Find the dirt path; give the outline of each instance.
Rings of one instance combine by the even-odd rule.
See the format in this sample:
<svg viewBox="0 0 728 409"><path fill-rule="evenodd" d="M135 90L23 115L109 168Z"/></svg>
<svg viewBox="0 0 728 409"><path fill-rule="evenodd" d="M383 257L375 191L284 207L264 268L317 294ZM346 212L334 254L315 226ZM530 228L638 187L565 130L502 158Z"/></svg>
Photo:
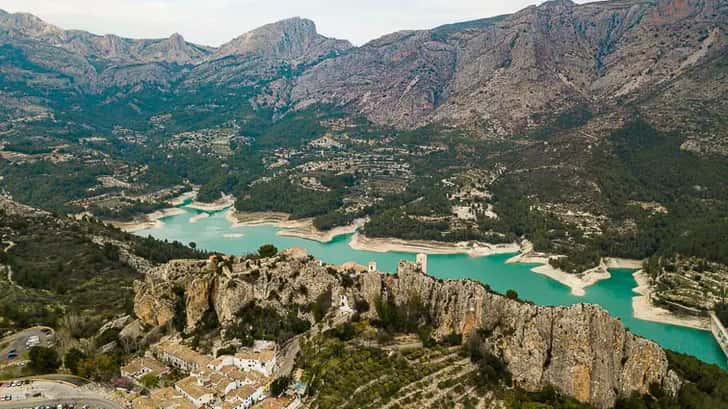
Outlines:
<svg viewBox="0 0 728 409"><path fill-rule="evenodd" d="M7 273L7 279L10 284L10 285L14 286L18 288L23 288L13 281L12 274L12 270L10 265L5 265L5 269ZM5 253L8 253L14 246L15 248L16 243L11 241L5 241L1 243L8 245L7 246L4 250Z"/></svg>

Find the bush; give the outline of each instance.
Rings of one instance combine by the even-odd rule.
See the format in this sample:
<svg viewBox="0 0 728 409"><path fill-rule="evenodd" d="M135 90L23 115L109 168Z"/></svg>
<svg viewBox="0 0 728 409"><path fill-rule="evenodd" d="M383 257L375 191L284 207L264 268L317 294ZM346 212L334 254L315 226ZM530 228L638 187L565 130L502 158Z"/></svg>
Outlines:
<svg viewBox="0 0 728 409"><path fill-rule="evenodd" d="M143 376L142 376L139 381L145 387L149 389L152 389L158 387L160 383L160 378L157 376L153 374L147 374Z"/></svg>
<svg viewBox="0 0 728 409"><path fill-rule="evenodd" d="M53 349L42 347L32 347L29 352L30 363L28 365L29 370L36 374L42 374L55 373L60 366L61 363L57 352Z"/></svg>
<svg viewBox="0 0 728 409"><path fill-rule="evenodd" d="M66 354L64 358L64 365L72 374L77 375L79 369L79 365L82 360L86 358L86 356L83 352L76 348L71 348Z"/></svg>
<svg viewBox="0 0 728 409"><path fill-rule="evenodd" d="M107 382L119 374L120 361L107 354L99 354L92 357L87 358L81 361L78 366L78 376L100 382Z"/></svg>
<svg viewBox="0 0 728 409"><path fill-rule="evenodd" d="M230 345L230 346L223 348L218 349L216 353L216 357L219 357L225 355L233 355L237 353L237 349L234 345Z"/></svg>
<svg viewBox="0 0 728 409"><path fill-rule="evenodd" d="M278 250L274 245L270 244L265 244L260 247L258 251L258 255L262 258L267 258L275 256L278 252Z"/></svg>
<svg viewBox="0 0 728 409"><path fill-rule="evenodd" d="M280 377L274 380L271 384L270 388L271 396L276 397L280 396L285 392L287 388L290 383L290 378L286 376Z"/></svg>
<svg viewBox="0 0 728 409"><path fill-rule="evenodd" d="M100 347L106 345L117 340L120 332L120 330L116 328L109 328L97 337L96 336L95 343L97 347Z"/></svg>
<svg viewBox="0 0 728 409"><path fill-rule="evenodd" d="M347 341L353 339L357 334L357 332L353 325L349 322L347 322L342 325L332 329L326 331L326 335L330 337L335 337L342 341Z"/></svg>
<svg viewBox="0 0 728 409"><path fill-rule="evenodd" d="M446 336L443 340L443 343L450 346L458 346L462 344L462 335L458 333L454 332L452 332Z"/></svg>
<svg viewBox="0 0 728 409"><path fill-rule="evenodd" d="M507 298L513 300L517 300L518 298L518 294L515 290L511 289L509 289L508 291L507 289L506 296Z"/></svg>

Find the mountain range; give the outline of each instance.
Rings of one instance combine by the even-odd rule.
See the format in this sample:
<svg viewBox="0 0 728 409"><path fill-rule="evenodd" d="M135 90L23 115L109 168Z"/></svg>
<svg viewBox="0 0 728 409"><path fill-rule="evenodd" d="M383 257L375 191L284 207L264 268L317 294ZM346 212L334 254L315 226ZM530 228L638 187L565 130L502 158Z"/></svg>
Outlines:
<svg viewBox="0 0 728 409"><path fill-rule="evenodd" d="M194 93L211 86L222 94L253 87L245 96L254 108L274 109L278 114L328 103L362 115L379 124L412 129L429 124L476 125L481 134L507 136L546 124L549 116L583 107L597 112L618 111L627 105L661 121L666 128L692 131L708 118L725 117L725 102L718 99L726 90L725 73L728 19L728 4L719 0L624 0L577 5L568 0L554 0L509 15L443 26L431 30L394 32L356 48L348 42L321 36L311 20L295 18L260 27L216 48L189 43L177 34L159 40L132 40L111 35L99 36L81 31L59 29L31 15L0 12L0 41L5 50L0 67L4 105L23 111L23 105L57 110L52 96L42 95L21 103L28 96L13 91L19 85L55 90L78 97L103 94L134 97L150 90ZM705 142L698 140L693 148L700 149Z"/></svg>

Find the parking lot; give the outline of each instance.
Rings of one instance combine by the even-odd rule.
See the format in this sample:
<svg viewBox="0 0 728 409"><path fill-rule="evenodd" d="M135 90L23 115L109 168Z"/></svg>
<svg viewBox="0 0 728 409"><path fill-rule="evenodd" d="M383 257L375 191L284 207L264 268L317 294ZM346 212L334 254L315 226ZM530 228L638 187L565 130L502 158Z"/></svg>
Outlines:
<svg viewBox="0 0 728 409"><path fill-rule="evenodd" d="M112 401L105 399L105 397L93 390L58 381L40 380L24 380L22 381L5 381L0 384L0 409L57 409L59 405L66 409L121 409L120 405Z"/></svg>
<svg viewBox="0 0 728 409"><path fill-rule="evenodd" d="M24 353L34 346L38 346L49 347L55 345L55 334L52 328L45 327L33 327L4 338L0 342L0 365L20 359Z"/></svg>
<svg viewBox="0 0 728 409"><path fill-rule="evenodd" d="M0 401L0 409L58 409L59 405L63 409L123 409L117 403L101 399L77 398L78 399L68 398L63 399L49 400L45 401L41 400L22 402L4 402Z"/></svg>
<svg viewBox="0 0 728 409"><path fill-rule="evenodd" d="M15 400L15 401L25 399L26 397L26 388L23 387L30 384L30 381L8 381L0 383L0 402L10 401Z"/></svg>

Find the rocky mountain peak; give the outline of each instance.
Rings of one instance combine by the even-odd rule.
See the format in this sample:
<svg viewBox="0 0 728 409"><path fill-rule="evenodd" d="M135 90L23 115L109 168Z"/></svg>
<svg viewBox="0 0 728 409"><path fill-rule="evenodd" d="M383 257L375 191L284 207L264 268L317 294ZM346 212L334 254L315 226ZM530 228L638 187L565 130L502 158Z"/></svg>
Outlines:
<svg viewBox="0 0 728 409"><path fill-rule="evenodd" d="M9 13L3 10L0 10L0 26L23 35L34 38L61 34L64 30L45 22L39 18L29 13Z"/></svg>
<svg viewBox="0 0 728 409"><path fill-rule="evenodd" d="M187 64L201 61L212 51L210 48L187 43L182 36L176 33L166 39L135 39L125 38L112 34L98 35L80 30L65 30L50 24L31 14L23 13L10 13L0 11L0 28L5 28L11 38L20 38L33 40L77 54L84 58L93 56L112 60L117 64L159 62L166 62L182 64Z"/></svg>
<svg viewBox="0 0 728 409"><path fill-rule="evenodd" d="M344 49L352 47L349 42L328 38L319 34L313 21L299 17L296 17L265 25L244 34L221 46L212 58L217 59L235 55L254 55L272 57L278 57L284 59L296 59L322 50L326 48Z"/></svg>
<svg viewBox="0 0 728 409"><path fill-rule="evenodd" d="M186 42L185 41L184 37L178 33L174 33L168 38L168 42L176 47L180 48L184 47Z"/></svg>
<svg viewBox="0 0 728 409"><path fill-rule="evenodd" d="M543 3L538 7L545 8L568 8L576 6L576 5L577 4L570 0L551 0Z"/></svg>

